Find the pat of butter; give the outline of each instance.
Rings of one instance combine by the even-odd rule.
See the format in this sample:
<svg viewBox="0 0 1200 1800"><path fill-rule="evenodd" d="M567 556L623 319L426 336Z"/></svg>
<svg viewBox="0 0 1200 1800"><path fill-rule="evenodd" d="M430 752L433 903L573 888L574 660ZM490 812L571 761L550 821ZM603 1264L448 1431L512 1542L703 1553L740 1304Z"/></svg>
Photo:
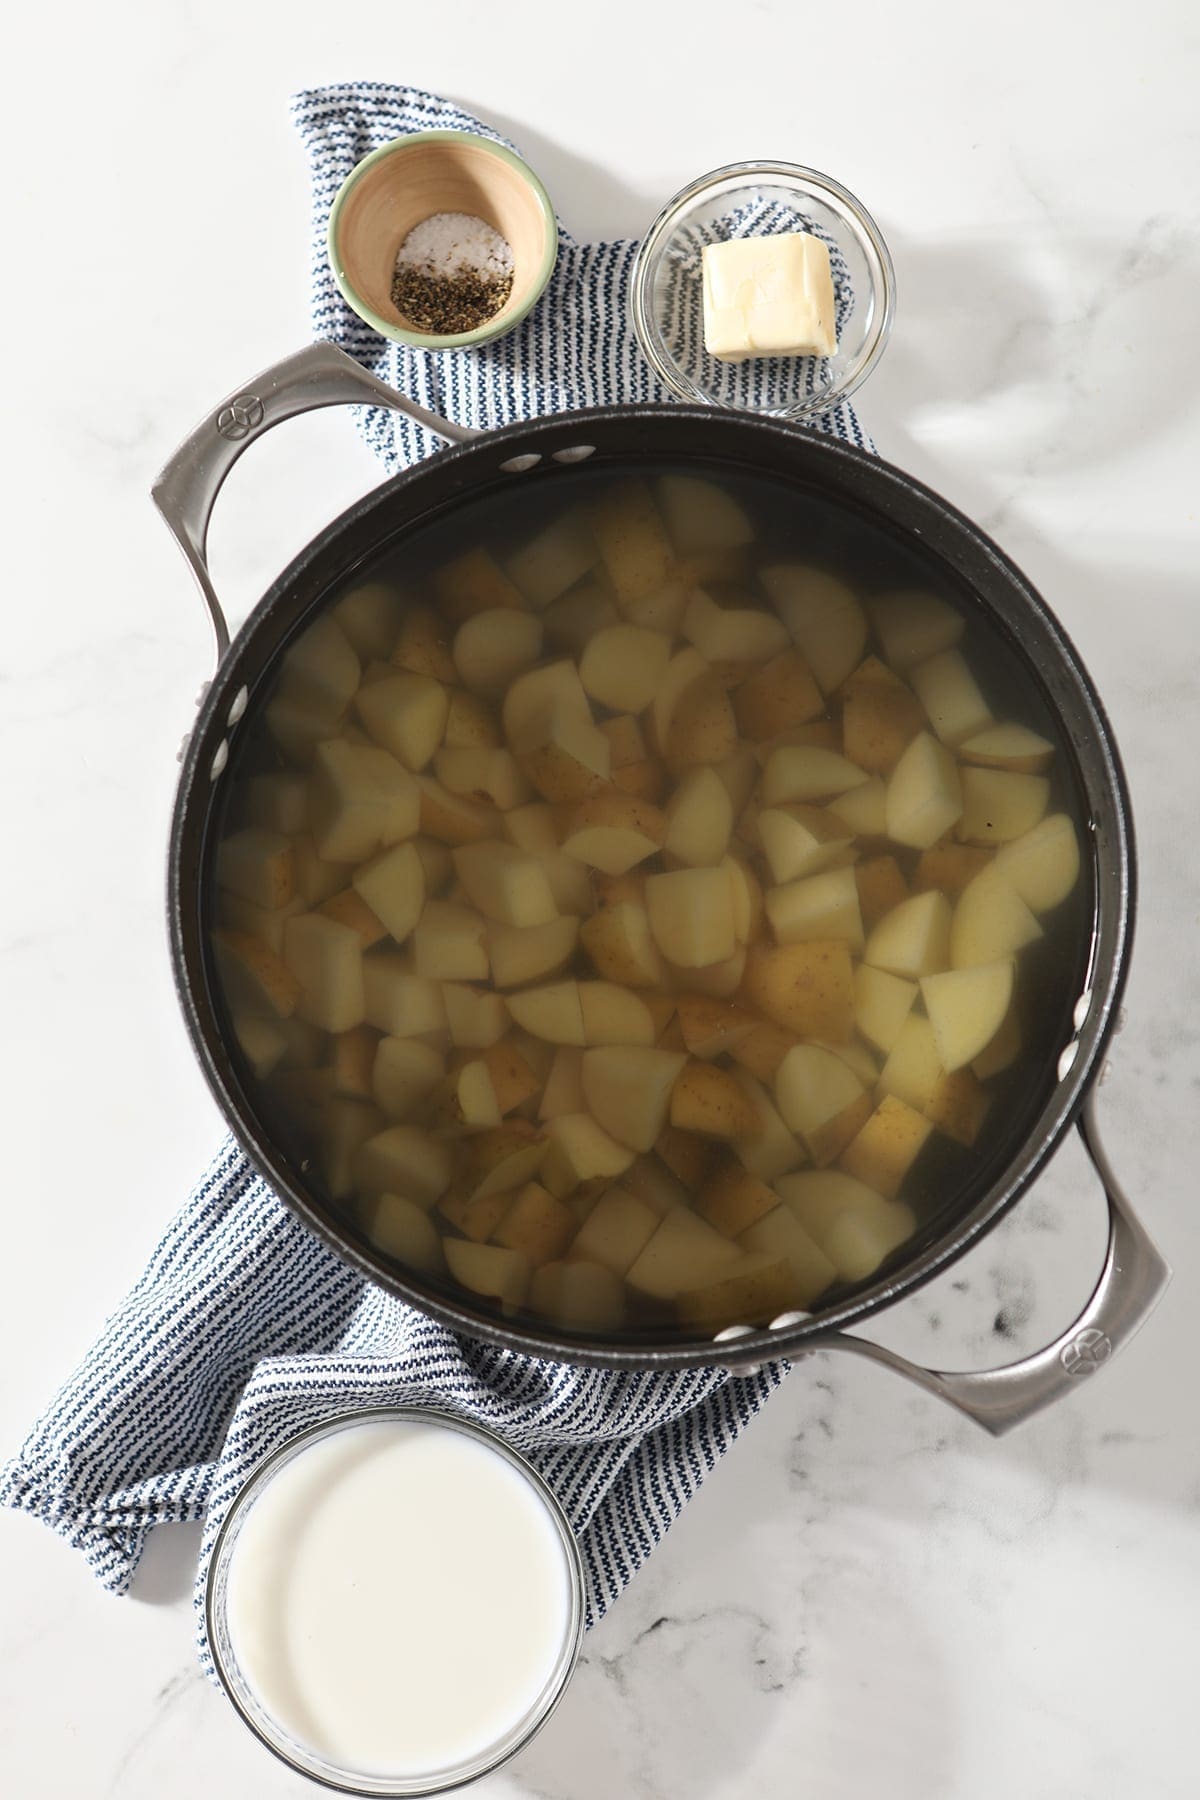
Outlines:
<svg viewBox="0 0 1200 1800"><path fill-rule="evenodd" d="M706 352L721 361L738 362L757 356L831 356L837 349L833 285L828 250L823 241L807 232L732 239L704 246L702 255L704 332Z"/></svg>

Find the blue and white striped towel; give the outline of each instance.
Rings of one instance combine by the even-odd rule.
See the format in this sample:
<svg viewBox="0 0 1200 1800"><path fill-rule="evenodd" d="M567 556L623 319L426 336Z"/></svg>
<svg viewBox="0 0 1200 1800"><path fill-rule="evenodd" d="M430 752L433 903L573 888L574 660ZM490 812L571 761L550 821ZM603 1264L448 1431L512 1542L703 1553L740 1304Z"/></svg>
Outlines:
<svg viewBox="0 0 1200 1800"><path fill-rule="evenodd" d="M39 1517L81 1551L101 1583L115 1594L127 1589L151 1527L162 1522L207 1520L196 1590L201 1658L211 1674L200 1603L208 1555L229 1504L257 1461L295 1431L346 1408L399 1404L439 1407L480 1420L529 1457L555 1489L581 1542L587 1578L589 1625L600 1618L787 1371L778 1363L749 1378L708 1370L671 1374L605 1372L542 1361L459 1337L350 1271L286 1210L231 1139L170 1227L141 1278L0 1477L0 1501ZM343 304L324 259L325 225L332 196L357 160L391 136L426 127L453 127L497 135L458 108L415 90L366 83L304 93L294 111L314 166L314 328L430 409L479 427L620 398L642 401L665 398L637 350L622 304L634 243L578 246L567 235L547 294L522 327L479 352L427 356L381 341ZM392 413L371 409L361 415L365 435L391 468L436 448L424 431ZM822 418L820 428L865 442L848 405Z"/></svg>

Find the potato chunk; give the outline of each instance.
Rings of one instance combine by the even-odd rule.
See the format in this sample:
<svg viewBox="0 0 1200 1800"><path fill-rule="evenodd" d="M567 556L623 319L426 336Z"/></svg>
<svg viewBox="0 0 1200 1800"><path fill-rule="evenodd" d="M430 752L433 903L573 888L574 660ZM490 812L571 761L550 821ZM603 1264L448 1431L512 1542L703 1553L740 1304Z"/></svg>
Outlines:
<svg viewBox="0 0 1200 1800"><path fill-rule="evenodd" d="M358 869L352 879L354 889L398 944L409 936L421 915L425 900L424 872L419 855L410 842L394 846Z"/></svg>
<svg viewBox="0 0 1200 1800"><path fill-rule="evenodd" d="M562 847L564 853L610 876L621 875L659 851L667 832L667 822L658 808L647 802L610 788L583 799L573 813Z"/></svg>
<svg viewBox="0 0 1200 1800"><path fill-rule="evenodd" d="M797 647L804 656L824 693L834 692L859 663L867 639L868 621L855 595L846 584L824 570L791 563L762 569L760 579Z"/></svg>
<svg viewBox="0 0 1200 1800"><path fill-rule="evenodd" d="M944 895L936 890L911 896L878 921L867 939L863 955L866 963L909 981L945 969L950 963L951 908Z"/></svg>
<svg viewBox="0 0 1200 1800"><path fill-rule="evenodd" d="M561 1330L588 1333L615 1331L622 1322L625 1310L625 1292L621 1279L610 1270L591 1261L552 1262L534 1271L528 1302L536 1313Z"/></svg>
<svg viewBox="0 0 1200 1800"><path fill-rule="evenodd" d="M746 1170L734 1159L726 1158L719 1161L708 1175L694 1201L698 1215L728 1238L735 1238L779 1205L778 1194L763 1181Z"/></svg>
<svg viewBox="0 0 1200 1800"><path fill-rule="evenodd" d="M423 607L406 607L403 612L391 658L395 667L451 684L456 683L458 678L444 625L431 609Z"/></svg>
<svg viewBox="0 0 1200 1800"><path fill-rule="evenodd" d="M271 1015L285 1019L293 1014L302 996L301 983L289 965L265 943L245 933L222 930L213 933L213 946L225 991L232 1007L251 1015Z"/></svg>
<svg viewBox="0 0 1200 1800"><path fill-rule="evenodd" d="M490 922L486 930L486 940L493 980L497 988L504 989L522 986L559 973L572 958L580 933L580 920L573 916L559 916L548 924L523 927Z"/></svg>
<svg viewBox="0 0 1200 1800"><path fill-rule="evenodd" d="M451 1272L462 1286L484 1297L499 1301L502 1313L516 1312L526 1300L532 1272L528 1259L518 1251L497 1245L446 1238L443 1245L446 1262Z"/></svg>
<svg viewBox="0 0 1200 1800"><path fill-rule="evenodd" d="M400 671L360 688L354 706L370 737L413 772L425 767L441 742L449 709L449 696L444 686L431 677Z"/></svg>
<svg viewBox="0 0 1200 1800"><path fill-rule="evenodd" d="M802 1137L812 1159L819 1167L833 1161L863 1126L871 1112L871 1099L852 1070L834 1053L813 1044L801 1044L788 1051L775 1077L775 1100L785 1124Z"/></svg>
<svg viewBox="0 0 1200 1800"><path fill-rule="evenodd" d="M958 650L949 648L912 668L910 679L937 736L944 745L955 748L990 724L992 715L966 661Z"/></svg>
<svg viewBox="0 0 1200 1800"><path fill-rule="evenodd" d="M412 933L413 965L417 976L437 981L486 981L489 975L488 926L482 917L471 908L447 901L431 900L426 904Z"/></svg>
<svg viewBox="0 0 1200 1800"><path fill-rule="evenodd" d="M776 883L781 884L818 873L839 858L852 843L854 832L829 810L801 803L789 803L775 807L764 807L758 817L758 829L763 849Z"/></svg>
<svg viewBox="0 0 1200 1800"><path fill-rule="evenodd" d="M732 1323L765 1325L770 1319L791 1308L795 1297L795 1283L790 1265L786 1260L748 1251L727 1273L676 1296L676 1309L681 1323L699 1332L716 1332Z"/></svg>
<svg viewBox="0 0 1200 1800"><path fill-rule="evenodd" d="M780 1184L781 1196L789 1210L829 1260L840 1279L859 1282L875 1272L881 1262L912 1234L916 1222L910 1208L888 1200L863 1182L840 1171L825 1170L818 1173L793 1175Z"/></svg>
<svg viewBox="0 0 1200 1800"><path fill-rule="evenodd" d="M1061 813L1048 816L1024 835L1004 844L996 854L995 869L1035 913L1047 911L1060 904L1073 890L1079 875L1080 859L1077 833L1070 817Z"/></svg>
<svg viewBox="0 0 1200 1800"><path fill-rule="evenodd" d="M711 767L698 767L688 771L679 782L667 808L664 847L668 856L689 867L704 867L719 864L726 853L733 823L733 810L726 787Z"/></svg>
<svg viewBox="0 0 1200 1800"><path fill-rule="evenodd" d="M891 1048L910 1013L918 993L917 984L864 962L857 967L854 974L856 1028L868 1041L886 1054Z"/></svg>
<svg viewBox="0 0 1200 1800"><path fill-rule="evenodd" d="M620 610L628 615L632 604L653 600L668 588L675 571L675 555L649 489L642 483L631 482L604 495L589 512L589 523Z"/></svg>
<svg viewBox="0 0 1200 1800"><path fill-rule="evenodd" d="M490 804L505 812L527 802L532 798L532 790L511 753L505 749L479 746L443 746L436 753L434 764L437 777L449 792L466 796L481 804Z"/></svg>
<svg viewBox="0 0 1200 1800"><path fill-rule="evenodd" d="M771 751L764 769L762 795L764 805L770 807L793 801L808 802L830 800L867 781L868 777L864 771L836 752L811 745L781 745Z"/></svg>
<svg viewBox="0 0 1200 1800"><path fill-rule="evenodd" d="M545 1127L547 1147L542 1165L542 1179L546 1187L559 1198L570 1194L582 1184L599 1177L615 1179L623 1173L633 1161L635 1152L612 1137L589 1113L563 1114L549 1121Z"/></svg>
<svg viewBox="0 0 1200 1800"><path fill-rule="evenodd" d="M627 623L618 623L598 630L588 643L579 661L579 676L584 689L591 698L619 713L640 714L653 700L670 660L671 642L669 635Z"/></svg>
<svg viewBox="0 0 1200 1800"><path fill-rule="evenodd" d="M387 581L368 581L345 593L333 609L333 616L364 663L373 658L387 658L394 646L405 601L403 594Z"/></svg>
<svg viewBox="0 0 1200 1800"><path fill-rule="evenodd" d="M870 656L846 682L843 692L842 724L844 753L856 765L875 774L893 769L910 742L926 726L925 712L921 702L879 659Z"/></svg>
<svg viewBox="0 0 1200 1800"><path fill-rule="evenodd" d="M670 1123L677 1130L690 1131L702 1136L728 1141L746 1136L754 1131L758 1122L757 1112L734 1073L713 1064L693 1059L687 1061L675 1080L670 1099Z"/></svg>
<svg viewBox="0 0 1200 1800"><path fill-rule="evenodd" d="M363 1209L363 1225L368 1237L377 1248L418 1273L438 1274L445 1265L441 1236L426 1211L409 1198L397 1194L384 1193Z"/></svg>
<svg viewBox="0 0 1200 1800"><path fill-rule="evenodd" d="M672 541L681 553L733 549L753 542L754 529L744 509L722 485L695 476L672 474L661 477L656 488L659 505Z"/></svg>
<svg viewBox="0 0 1200 1800"><path fill-rule="evenodd" d="M949 929L948 961L950 968L959 969L1004 961L1041 936L1042 929L1034 915L1001 870L993 865L985 869L966 886L958 900Z"/></svg>
<svg viewBox="0 0 1200 1800"><path fill-rule="evenodd" d="M887 1095L840 1157L841 1168L876 1190L887 1199L894 1199L907 1173L926 1142L932 1127L927 1119L893 1095Z"/></svg>
<svg viewBox="0 0 1200 1800"><path fill-rule="evenodd" d="M393 845L417 833L420 810L420 792L412 774L385 750L356 746L338 738L316 746L309 798L309 814L314 844L323 861L361 863L383 847Z"/></svg>
<svg viewBox="0 0 1200 1800"><path fill-rule="evenodd" d="M625 1275L658 1228L661 1216L643 1200L618 1185L610 1188L601 1196L576 1235L572 1247L571 1255L602 1266L619 1277Z"/></svg>
<svg viewBox="0 0 1200 1800"><path fill-rule="evenodd" d="M769 741L792 728L816 719L823 709L822 696L806 660L797 649L784 649L772 657L740 684L734 698L735 717L743 737L755 742Z"/></svg>
<svg viewBox="0 0 1200 1800"><path fill-rule="evenodd" d="M1054 757L1054 745L1028 727L1018 723L989 724L959 744L960 759L966 763L1029 774L1039 774L1049 767Z"/></svg>
<svg viewBox="0 0 1200 1800"><path fill-rule="evenodd" d="M541 652L543 624L534 614L505 607L475 613L464 622L455 635L452 654L460 680L473 693L484 698L495 698L504 693L516 676L536 663Z"/></svg>
<svg viewBox="0 0 1200 1800"><path fill-rule="evenodd" d="M465 552L443 568L434 580L443 615L457 623L494 610L521 609L524 605L524 597L504 573L488 551L480 547Z"/></svg>
<svg viewBox="0 0 1200 1800"><path fill-rule="evenodd" d="M885 659L895 670L902 672L957 643L963 635L966 623L961 613L937 596L919 591L902 591L883 596L868 603L871 618L882 645Z"/></svg>
<svg viewBox="0 0 1200 1800"><path fill-rule="evenodd" d="M695 588L690 595L682 622L682 635L697 648L708 663L723 674L738 676L786 651L789 643L787 630L774 615L761 609L722 607L701 588Z"/></svg>
<svg viewBox="0 0 1200 1800"><path fill-rule="evenodd" d="M514 1023L533 1036L554 1044L584 1046L586 1042L578 985L573 981L564 981L526 989L506 996L505 1003Z"/></svg>
<svg viewBox="0 0 1200 1800"><path fill-rule="evenodd" d="M570 1244L576 1229L574 1217L568 1208L538 1182L527 1182L516 1194L492 1236L494 1242L524 1255L533 1268L538 1268L560 1257Z"/></svg>
<svg viewBox="0 0 1200 1800"><path fill-rule="evenodd" d="M739 1248L692 1212L681 1208L671 1211L659 1221L655 1232L625 1274L630 1288L653 1298L668 1300L679 1294L704 1285L739 1261Z"/></svg>
<svg viewBox="0 0 1200 1800"><path fill-rule="evenodd" d="M685 687L671 713L670 724L663 747L668 768L677 775L694 766L719 764L733 751L737 742L737 727L731 703L723 683L713 670L707 668L705 673Z"/></svg>
<svg viewBox="0 0 1200 1800"><path fill-rule="evenodd" d="M643 989L662 986L665 975L663 961L652 934L646 909L638 900L626 900L604 907L579 926L579 940L600 976L629 988Z"/></svg>
<svg viewBox="0 0 1200 1800"><path fill-rule="evenodd" d="M1011 958L997 962L944 972L923 978L921 990L943 1068L949 1073L961 1068L979 1056L995 1036L1007 1016L1013 997L1015 973Z"/></svg>
<svg viewBox="0 0 1200 1800"><path fill-rule="evenodd" d="M832 1261L815 1241L788 1206L777 1204L773 1210L742 1233L739 1242L749 1251L784 1263L789 1272L790 1292L781 1310L791 1311L807 1308L836 1279L838 1272Z"/></svg>
<svg viewBox="0 0 1200 1800"><path fill-rule="evenodd" d="M445 982L442 987L447 1022L452 1043L459 1048L486 1049L500 1040L509 1028L509 1017L501 995L466 983Z"/></svg>
<svg viewBox="0 0 1200 1800"><path fill-rule="evenodd" d="M965 801L957 767L950 752L927 732L921 732L908 746L893 770L886 792L886 826L888 836L896 842L923 850L938 840L963 816Z"/></svg>
<svg viewBox="0 0 1200 1800"><path fill-rule="evenodd" d="M586 1108L613 1138L637 1151L651 1151L668 1119L673 1086L687 1060L684 1055L649 1047L631 1047L625 1041L617 1046L585 1049L580 1068L581 1091Z"/></svg>
<svg viewBox="0 0 1200 1800"><path fill-rule="evenodd" d="M508 558L506 566L507 575L536 611L543 611L591 571L599 553L585 521L577 513L568 513L554 521Z"/></svg>
<svg viewBox="0 0 1200 1800"><path fill-rule="evenodd" d="M736 947L732 886L726 868L681 870L648 877L646 884L646 903L650 927L659 950L674 963L686 968L700 968L731 957Z"/></svg>
<svg viewBox="0 0 1200 1800"><path fill-rule="evenodd" d="M251 826L222 839L217 853L216 872L219 885L269 913L285 906L292 898L295 888L295 872L292 844L281 833Z"/></svg>
<svg viewBox="0 0 1200 1800"><path fill-rule="evenodd" d="M459 846L453 853L454 866L459 880L473 904L490 919L513 926L528 927L548 924L559 916L545 870L538 858L497 840Z"/></svg>
<svg viewBox="0 0 1200 1800"><path fill-rule="evenodd" d="M440 982L418 976L406 956L388 952L374 952L362 960L366 1021L383 1032L398 1037L414 1036L445 1029L447 1024L445 1006Z"/></svg>
<svg viewBox="0 0 1200 1800"><path fill-rule="evenodd" d="M623 987L605 981L585 981L577 984L585 1041L589 1046L614 1045L648 1047L654 1043L655 1032L652 1015L640 996Z"/></svg>
<svg viewBox="0 0 1200 1800"><path fill-rule="evenodd" d="M1044 777L994 769L967 766L961 771L962 813L956 828L958 837L967 843L987 845L1008 842L1032 831L1044 815L1049 795L1049 781Z"/></svg>
<svg viewBox="0 0 1200 1800"><path fill-rule="evenodd" d="M817 940L845 942L853 951L863 947L863 928L854 869L848 867L827 870L767 891L765 898L766 912L777 942L782 945Z"/></svg>
<svg viewBox="0 0 1200 1800"><path fill-rule="evenodd" d="M450 1184L453 1165L452 1153L449 1147L418 1128L406 1124L389 1127L366 1141L355 1156L354 1173L360 1193L371 1198L386 1192L400 1194L427 1211Z"/></svg>
<svg viewBox="0 0 1200 1800"><path fill-rule="evenodd" d="M854 1023L852 975L849 950L843 942L807 942L775 947L760 943L748 947L742 991L746 1000L777 1025L799 1036L814 1036L834 1043L851 1037Z"/></svg>
<svg viewBox="0 0 1200 1800"><path fill-rule="evenodd" d="M289 919L284 931L284 961L301 988L297 1006L300 1017L329 1032L347 1031L364 1021L365 1005L362 947L356 931L318 914L308 914Z"/></svg>
<svg viewBox="0 0 1200 1800"><path fill-rule="evenodd" d="M442 1079L444 1066L442 1054L429 1045L412 1038L384 1036L379 1041L375 1051L371 1082L373 1095L382 1111L395 1120L406 1120Z"/></svg>

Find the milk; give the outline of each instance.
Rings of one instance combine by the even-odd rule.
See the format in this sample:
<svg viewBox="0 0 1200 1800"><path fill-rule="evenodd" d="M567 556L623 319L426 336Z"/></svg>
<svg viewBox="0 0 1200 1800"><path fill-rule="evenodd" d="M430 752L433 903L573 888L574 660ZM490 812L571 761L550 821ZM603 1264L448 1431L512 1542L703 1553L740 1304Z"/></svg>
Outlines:
<svg viewBox="0 0 1200 1800"><path fill-rule="evenodd" d="M432 1777L486 1756L537 1710L561 1665L572 1623L571 1568L559 1528L541 1495L522 1473L486 1442L433 1422L375 1418L315 1440L282 1465L250 1505L229 1559L225 1609L229 1643L243 1679L269 1717L300 1745L341 1769L381 1776Z"/></svg>

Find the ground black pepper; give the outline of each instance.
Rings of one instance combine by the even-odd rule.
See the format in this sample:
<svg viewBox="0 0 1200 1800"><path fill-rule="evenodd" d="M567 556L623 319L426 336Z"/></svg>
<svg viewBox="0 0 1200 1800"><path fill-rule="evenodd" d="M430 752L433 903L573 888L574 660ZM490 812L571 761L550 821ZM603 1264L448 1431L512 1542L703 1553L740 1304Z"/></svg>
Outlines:
<svg viewBox="0 0 1200 1800"><path fill-rule="evenodd" d="M433 335L456 335L474 330L498 313L509 297L513 283L512 271L494 275L468 269L451 276L434 275L413 264L397 266L392 282L391 299L403 321L418 330Z"/></svg>

